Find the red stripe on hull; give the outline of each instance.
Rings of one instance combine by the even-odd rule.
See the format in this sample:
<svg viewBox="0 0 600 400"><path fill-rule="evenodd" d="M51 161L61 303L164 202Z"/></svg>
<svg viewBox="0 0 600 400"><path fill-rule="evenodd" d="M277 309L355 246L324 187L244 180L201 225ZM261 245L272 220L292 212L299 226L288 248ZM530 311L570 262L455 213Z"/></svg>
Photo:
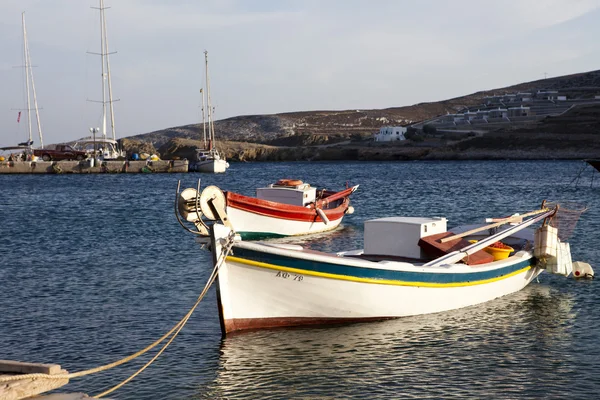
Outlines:
<svg viewBox="0 0 600 400"><path fill-rule="evenodd" d="M308 326L327 325L335 325L362 322L369 322L386 320L399 318L397 317L379 317L357 318L320 318L298 317L282 317L280 318L263 318L233 319L223 320L224 324L225 334L229 334L242 331L275 328Z"/></svg>
<svg viewBox="0 0 600 400"><path fill-rule="evenodd" d="M227 206L256 214L263 215L275 218L311 222L324 222L316 212L314 208L310 208L263 200L238 194L231 192L226 192ZM330 221L337 221L343 217L349 205L349 195L344 198L339 206L331 209L323 208L324 213Z"/></svg>

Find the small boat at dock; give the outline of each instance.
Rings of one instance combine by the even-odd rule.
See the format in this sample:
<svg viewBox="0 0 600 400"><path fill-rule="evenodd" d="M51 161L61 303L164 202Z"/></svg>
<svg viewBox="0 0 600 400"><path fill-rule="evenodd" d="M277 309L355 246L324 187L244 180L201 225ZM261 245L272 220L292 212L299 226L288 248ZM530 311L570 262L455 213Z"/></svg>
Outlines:
<svg viewBox="0 0 600 400"><path fill-rule="evenodd" d="M208 229L200 215L214 216L207 203L207 199L214 197L225 207L228 218L234 229L244 240L253 240L279 237L303 235L329 231L338 227L346 214L353 212L349 197L360 185L356 185L337 191L316 188L300 180L290 179L280 179L275 183L256 190L256 198L229 191L223 192L215 186L206 188L201 197L198 190L192 188L186 189L178 196L178 207L181 215L185 220L195 223L208 237Z"/></svg>

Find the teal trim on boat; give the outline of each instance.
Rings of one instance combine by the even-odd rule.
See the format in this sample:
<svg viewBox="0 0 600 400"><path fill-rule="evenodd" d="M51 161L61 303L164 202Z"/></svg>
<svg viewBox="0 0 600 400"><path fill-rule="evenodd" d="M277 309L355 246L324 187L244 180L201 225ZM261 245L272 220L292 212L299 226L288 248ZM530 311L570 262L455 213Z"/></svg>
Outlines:
<svg viewBox="0 0 600 400"><path fill-rule="evenodd" d="M252 241L270 239L278 238L287 237L287 235L278 234L274 233L266 232L236 232L241 236L242 240Z"/></svg>
<svg viewBox="0 0 600 400"><path fill-rule="evenodd" d="M528 268L533 264L533 259L524 260L514 264L489 271L478 271L461 273L451 272L423 272L401 271L360 267L302 259L235 247L234 253L235 257L286 268L292 268L300 272L305 271L314 273L350 277L358 279L381 280L414 283L418 282L430 284L466 284L481 281L497 280ZM474 271L478 267L472 267Z"/></svg>

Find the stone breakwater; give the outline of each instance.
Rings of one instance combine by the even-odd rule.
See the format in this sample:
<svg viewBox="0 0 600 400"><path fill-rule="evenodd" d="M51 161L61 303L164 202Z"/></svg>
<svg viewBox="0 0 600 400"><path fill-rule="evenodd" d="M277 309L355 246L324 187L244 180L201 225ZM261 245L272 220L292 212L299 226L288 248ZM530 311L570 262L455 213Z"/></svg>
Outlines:
<svg viewBox="0 0 600 400"><path fill-rule="evenodd" d="M31 161L6 161L0 162L0 174L80 174L103 173L153 173L188 172L188 168L189 164L188 160L129 161L105 161L99 162L97 166L92 166L88 160L81 161L50 161L46 162L42 161L35 162Z"/></svg>

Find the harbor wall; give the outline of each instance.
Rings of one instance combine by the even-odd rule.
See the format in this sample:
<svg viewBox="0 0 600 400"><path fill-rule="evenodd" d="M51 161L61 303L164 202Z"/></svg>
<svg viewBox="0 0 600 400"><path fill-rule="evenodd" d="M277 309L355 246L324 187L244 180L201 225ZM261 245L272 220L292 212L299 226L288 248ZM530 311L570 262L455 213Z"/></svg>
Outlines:
<svg viewBox="0 0 600 400"><path fill-rule="evenodd" d="M90 160L83 160L81 161L4 161L0 162L0 174L75 174L98 173L175 173L188 172L189 163L188 160L161 160L153 161L149 160L141 161L103 161L92 167Z"/></svg>

